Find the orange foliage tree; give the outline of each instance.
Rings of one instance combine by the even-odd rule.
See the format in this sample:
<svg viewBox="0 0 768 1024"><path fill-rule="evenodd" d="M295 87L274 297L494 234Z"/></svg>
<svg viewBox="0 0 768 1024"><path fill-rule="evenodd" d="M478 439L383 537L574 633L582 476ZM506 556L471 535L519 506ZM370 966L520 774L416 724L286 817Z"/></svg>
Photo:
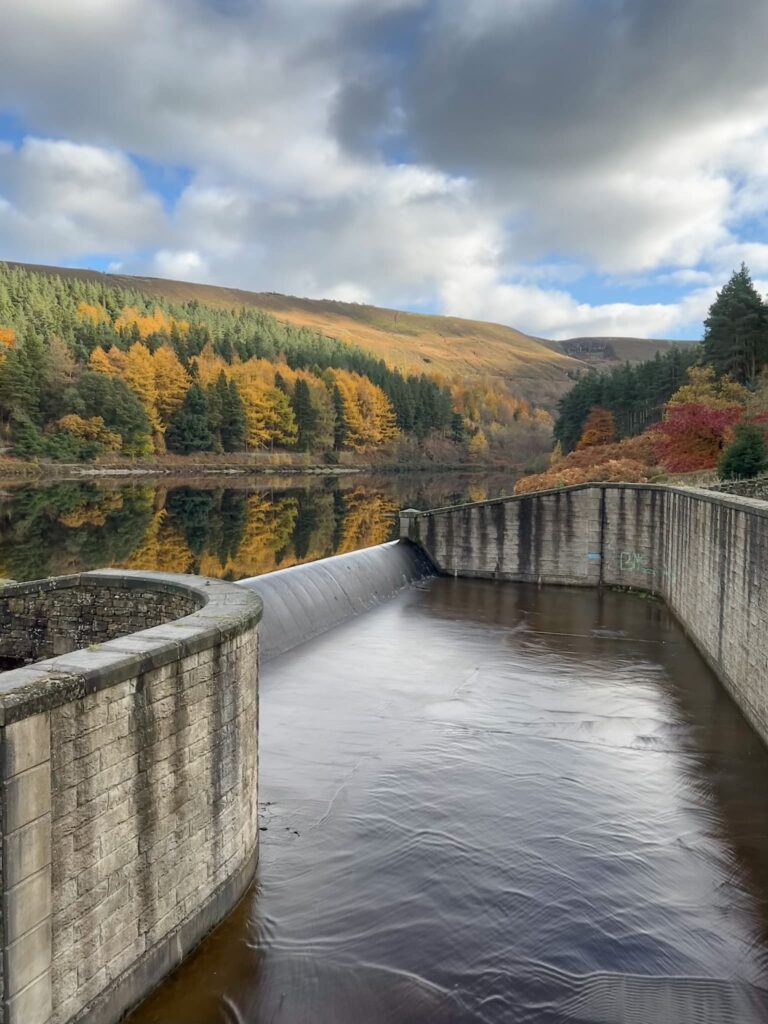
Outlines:
<svg viewBox="0 0 768 1024"><path fill-rule="evenodd" d="M383 445L397 437L398 433L394 408L382 390L369 379L358 374L342 370L333 370L330 375L340 394L345 430L345 446L355 451L363 451L368 448Z"/></svg>
<svg viewBox="0 0 768 1024"><path fill-rule="evenodd" d="M546 472L531 475L520 478L515 485L515 493L522 493L590 482L607 481L642 482L654 474L656 465L656 443L653 434L648 433L609 444L590 446L578 449L555 461Z"/></svg>
<svg viewBox="0 0 768 1024"><path fill-rule="evenodd" d="M190 384L189 375L173 350L169 346L161 345L152 356L152 361L155 381L157 414L162 430L166 429L173 415L181 406Z"/></svg>
<svg viewBox="0 0 768 1024"><path fill-rule="evenodd" d="M134 307L124 307L114 324L115 329L122 332L137 332L142 340L156 334L170 334L174 325L182 334L189 331L189 323L184 320L176 320L157 307L148 314L142 314Z"/></svg>
<svg viewBox="0 0 768 1024"><path fill-rule="evenodd" d="M109 316L106 310L103 306L95 304L91 304L81 301L77 307L77 315L80 320L84 322L89 322L96 326L102 323L109 323Z"/></svg>
<svg viewBox="0 0 768 1024"><path fill-rule="evenodd" d="M614 418L611 411L599 407L593 407L587 418L579 441L576 447L582 449L614 442L616 434Z"/></svg>
<svg viewBox="0 0 768 1024"><path fill-rule="evenodd" d="M259 359L252 359L242 362L226 363L207 346L195 360L199 383L203 386L214 384L222 371L228 380L234 380L242 400L246 423L246 441L249 448L263 448L275 444L289 446L295 444L298 434L295 418L288 396L275 385L276 375L279 371L284 380L293 373L286 366Z"/></svg>

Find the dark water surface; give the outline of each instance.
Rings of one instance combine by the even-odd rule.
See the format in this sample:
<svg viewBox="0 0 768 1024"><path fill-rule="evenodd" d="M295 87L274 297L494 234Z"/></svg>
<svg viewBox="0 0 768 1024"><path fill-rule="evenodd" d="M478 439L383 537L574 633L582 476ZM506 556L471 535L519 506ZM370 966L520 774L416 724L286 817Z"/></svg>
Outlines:
<svg viewBox="0 0 768 1024"><path fill-rule="evenodd" d="M628 595L461 580L434 580L264 667L261 684L260 767L262 842L257 882L238 909L130 1020L136 1024L446 1024L453 1022L599 1022L603 1024L745 1024L768 1020L768 755L662 605Z"/></svg>
<svg viewBox="0 0 768 1024"><path fill-rule="evenodd" d="M515 477L509 473L494 476L445 472L372 476L210 477L181 480L172 477L132 480L109 478L30 484L0 483L0 577L25 581L107 566L198 574L236 580L306 561L381 543L395 537L397 513L403 507L429 508L512 493Z"/></svg>

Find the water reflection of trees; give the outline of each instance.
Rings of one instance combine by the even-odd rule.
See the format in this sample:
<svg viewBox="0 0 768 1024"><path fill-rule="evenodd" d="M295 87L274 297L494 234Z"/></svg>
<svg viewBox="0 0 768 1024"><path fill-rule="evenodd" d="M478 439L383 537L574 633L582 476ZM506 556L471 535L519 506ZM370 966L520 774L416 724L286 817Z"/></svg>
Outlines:
<svg viewBox="0 0 768 1024"><path fill-rule="evenodd" d="M44 488L24 487L14 491L0 502L0 574L15 579L30 579L69 573L87 567L123 564L140 544L152 520L153 488L132 486L117 491L100 489L95 483L60 483Z"/></svg>
<svg viewBox="0 0 768 1024"><path fill-rule="evenodd" d="M353 480L288 480L264 487L198 482L176 486L87 481L59 482L47 487L21 486L0 497L0 575L16 579L33 579L103 566L192 573L236 579L382 542L395 535L397 509L411 504L425 507L467 497L467 489L457 490L455 481L443 476L432 488L422 477L415 485L400 477L368 482L357 477Z"/></svg>

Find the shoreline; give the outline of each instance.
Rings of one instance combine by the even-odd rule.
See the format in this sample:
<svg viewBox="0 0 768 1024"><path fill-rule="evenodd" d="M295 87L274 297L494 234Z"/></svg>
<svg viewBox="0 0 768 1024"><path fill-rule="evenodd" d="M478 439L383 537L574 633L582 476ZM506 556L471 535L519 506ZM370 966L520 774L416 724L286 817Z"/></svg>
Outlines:
<svg viewBox="0 0 768 1024"><path fill-rule="evenodd" d="M196 460L182 463L159 460L132 464L100 464L0 462L0 483L82 479L120 479L162 477L236 477L293 476L340 477L377 474L397 476L413 473L459 473L466 474L504 472L523 473L521 467L491 463L466 463L444 464L424 462L414 464L374 463L341 465L251 462L242 463L202 461Z"/></svg>

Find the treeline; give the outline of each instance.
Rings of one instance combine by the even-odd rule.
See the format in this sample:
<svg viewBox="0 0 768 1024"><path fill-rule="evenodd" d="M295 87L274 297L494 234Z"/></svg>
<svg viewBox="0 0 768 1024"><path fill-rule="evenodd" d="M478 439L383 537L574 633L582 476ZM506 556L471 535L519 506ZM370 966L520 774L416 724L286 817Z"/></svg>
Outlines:
<svg viewBox="0 0 768 1024"><path fill-rule="evenodd" d="M674 347L663 354L656 353L654 359L633 365L625 364L606 372L590 372L580 377L572 388L558 403L558 415L553 428L554 437L565 453L576 448L591 410L597 407L611 412L618 437L636 436L661 418L666 404L686 379L687 370L700 358L700 346Z"/></svg>
<svg viewBox="0 0 768 1024"><path fill-rule="evenodd" d="M0 429L18 455L87 460L111 451L133 456L179 452L231 452L276 446L301 450L360 451L387 444L401 432L421 440L432 434L467 442L476 429L455 407L451 388L424 375L404 375L357 348L306 329L282 324L262 311L217 309L194 301L180 305L96 281L51 276L0 264Z"/></svg>
<svg viewBox="0 0 768 1024"><path fill-rule="evenodd" d="M572 390L561 399L553 433L563 452L570 452L576 448L591 411L597 408L611 412L618 439L637 436L664 417L667 404L688 378L688 370L695 366L710 367L716 379L726 378L752 392L757 389L760 376L768 366L768 305L755 288L748 268L743 263L718 293L705 321L703 342L699 345L679 346L651 360L632 366L628 364L606 373L591 373L580 378Z"/></svg>

